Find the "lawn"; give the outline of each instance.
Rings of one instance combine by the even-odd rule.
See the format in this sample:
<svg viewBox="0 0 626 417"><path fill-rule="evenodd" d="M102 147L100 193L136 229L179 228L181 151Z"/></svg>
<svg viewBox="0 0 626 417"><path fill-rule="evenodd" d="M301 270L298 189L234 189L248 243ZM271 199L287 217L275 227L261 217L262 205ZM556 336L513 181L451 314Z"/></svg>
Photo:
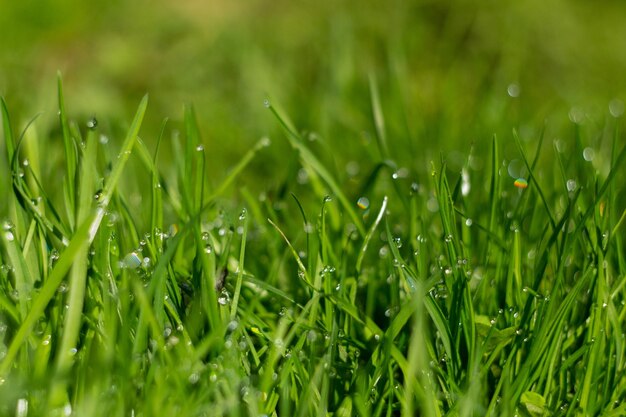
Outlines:
<svg viewBox="0 0 626 417"><path fill-rule="evenodd" d="M626 91L626 11L617 0L595 5L563 1L514 4L425 1L351 4L335 2L201 2L189 0L176 5L160 1L93 5L76 1L9 4L0 17L0 122L0 416L31 416L619 416L626 415L626 186L626 143L623 132Z"/></svg>

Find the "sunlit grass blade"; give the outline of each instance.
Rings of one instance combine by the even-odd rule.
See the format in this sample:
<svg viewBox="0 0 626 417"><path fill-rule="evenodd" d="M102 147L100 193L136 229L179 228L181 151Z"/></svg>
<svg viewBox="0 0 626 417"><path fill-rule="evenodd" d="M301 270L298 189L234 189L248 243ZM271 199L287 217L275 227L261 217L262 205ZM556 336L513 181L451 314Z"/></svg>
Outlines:
<svg viewBox="0 0 626 417"><path fill-rule="evenodd" d="M319 174L329 187L333 193L341 203L359 232L363 237L365 234L365 230L361 220L356 213L353 207L331 174L306 146L300 135L293 131L274 107L270 105L270 109L287 133L287 137L292 146L298 151L303 162L311 167Z"/></svg>
<svg viewBox="0 0 626 417"><path fill-rule="evenodd" d="M252 160L258 151L270 145L268 138L262 138L256 143L230 171L226 177L222 181L219 186L215 188L207 199L208 202L212 201L219 196L223 194L236 178Z"/></svg>
<svg viewBox="0 0 626 417"><path fill-rule="evenodd" d="M78 338L82 319L87 277L87 257L88 245L83 245L75 255L75 261L71 269L69 279L69 295L62 337L57 358L57 370L62 376L71 364ZM77 223L82 224L86 221L93 209L94 196L97 184L96 159L97 155L97 137L90 131L84 152L81 156L79 165L80 179L78 191L75 195L77 199Z"/></svg>
<svg viewBox="0 0 626 417"><path fill-rule="evenodd" d="M66 197L66 201L65 208L71 230L75 225L75 195L77 160L77 150L75 141L72 137L66 112L65 99L63 89L61 74L57 73L57 83L59 114L65 154L65 160L66 164L65 169L64 190Z"/></svg>
<svg viewBox="0 0 626 417"><path fill-rule="evenodd" d="M381 221L386 211L388 198L385 196L382 203L381 208L376 218L365 236L364 240L357 259L356 266L357 271L361 271L361 266L367 250L370 241L373 235Z"/></svg>
<svg viewBox="0 0 626 417"><path fill-rule="evenodd" d="M390 160L390 155L387 143L386 133L384 119L376 80L373 74L370 73L369 82L371 105L371 110L375 128L377 141L381 155L383 160Z"/></svg>
<svg viewBox="0 0 626 417"><path fill-rule="evenodd" d="M13 338L7 350L6 355L0 364L0 375L5 375L13 365L14 359L36 321L39 319L78 255L83 252L93 240L103 218L107 206L118 182L125 164L128 159L144 115L147 104L147 95L141 102L119 156L113 168L101 197L99 207L89 215L76 231L69 244L60 256L54 268L32 303L31 309Z"/></svg>
<svg viewBox="0 0 626 417"><path fill-rule="evenodd" d="M6 151L7 161L12 161L16 146L8 110L4 97L0 97L0 113L2 117L3 133Z"/></svg>

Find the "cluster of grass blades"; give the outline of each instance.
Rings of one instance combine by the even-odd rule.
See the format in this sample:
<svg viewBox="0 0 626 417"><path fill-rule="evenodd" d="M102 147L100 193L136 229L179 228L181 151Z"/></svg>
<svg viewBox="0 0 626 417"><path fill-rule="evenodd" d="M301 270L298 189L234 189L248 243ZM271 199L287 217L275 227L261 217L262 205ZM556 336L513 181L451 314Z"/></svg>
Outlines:
<svg viewBox="0 0 626 417"><path fill-rule="evenodd" d="M626 313L625 263L622 234L624 190L619 187L626 151L617 149L621 134L614 129L606 174L592 170L580 156L584 137L577 136L571 155L554 150L555 163L541 165L543 133L532 156L515 131L511 134L528 180L523 190L504 178L500 143L494 137L486 187L479 187L469 162L461 173L448 172L444 158L427 170L417 167L399 179L389 149L375 81L371 81L372 115L380 158L356 194L345 187L280 112L267 102L309 178L310 192L306 200L292 193L282 201L260 199L244 187L240 193L241 207L220 200L255 155L270 142L261 139L217 185L213 187L192 108L185 108L183 142L172 134L171 178L162 176L157 157L162 143L170 138L166 121L152 151L138 136L148 100L143 98L118 152L112 152L93 122L85 129L69 119L59 78L59 137L43 143L25 134L17 135L3 99L2 119L10 188L2 209L0 292L0 415L170 416L257 415L327 416L624 415L626 393L624 320ZM120 183L132 158L149 178L144 197L145 226L134 217L133 202ZM63 183L52 193L44 187L40 172L54 139L63 144Z"/></svg>

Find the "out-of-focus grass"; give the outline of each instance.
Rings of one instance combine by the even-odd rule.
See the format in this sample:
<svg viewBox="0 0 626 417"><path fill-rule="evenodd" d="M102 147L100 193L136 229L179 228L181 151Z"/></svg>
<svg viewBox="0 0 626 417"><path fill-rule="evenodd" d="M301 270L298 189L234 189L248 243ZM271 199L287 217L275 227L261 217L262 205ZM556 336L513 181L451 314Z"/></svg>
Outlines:
<svg viewBox="0 0 626 417"><path fill-rule="evenodd" d="M450 167L458 171L472 143L477 154L485 154L491 134L509 135L511 125L518 128L523 141L536 136L544 119L548 119L548 140L572 117L585 121L588 114L597 119L608 113L609 102L623 109L626 81L620 74L626 63L626 12L619 2L603 2L601 7L581 2L552 1L549 5L539 1L505 4L495 2L371 1L354 4L328 1L276 2L251 1L244 3L187 1L174 3L161 1L91 3L42 1L5 3L0 19L0 93L5 97L17 120L26 121L36 109L42 112L36 129L40 133L55 122L54 75L58 69L63 73L67 90L74 91L67 108L85 119L104 114L117 121L133 111L137 97L150 92L152 110L145 123L147 141L157 135L163 115L175 121L182 119L182 103L194 102L211 172L223 173L250 146L263 136L274 138L279 131L262 107L263 100L269 97L273 104L288 109L293 122L323 150L336 169L357 168L366 158L376 132L370 117L370 77L376 79L390 143L397 151L396 164L410 168L424 165L445 151ZM287 149L263 155L243 177L245 181L279 189L281 177L296 174L283 156ZM125 126L109 126L114 140L123 135ZM171 154L170 141L165 140L162 159ZM504 145L505 156L512 156L515 147ZM476 158L475 167L484 169L483 158ZM275 148L287 145L284 141L274 141Z"/></svg>
<svg viewBox="0 0 626 417"><path fill-rule="evenodd" d="M150 91L157 114L180 115L180 102L194 102L198 109L199 123L208 141L244 147L272 128L260 105L267 94L291 110L290 115L302 126L315 126L329 140L339 138L347 131L368 129L368 77L371 72L377 76L389 114L387 122L392 134L417 138L435 135L455 144L471 140L481 133L491 134L503 117L510 122L552 116L556 104L600 113L612 98L623 97L626 81L620 76L626 63L626 12L620 3L607 1L600 5L565 1L512 3L459 1L455 2L415 1L363 2L358 5L331 1L277 2L251 1L245 3L188 1L172 3L163 1L113 2L94 4L76 1L12 2L4 5L0 23L3 46L0 51L0 91L9 100L51 111L54 86L53 73L62 70L69 90L81 92L72 102L77 109L98 114L117 107L120 116L132 111L136 97ZM513 101L507 94L508 85L519 87L519 98ZM157 130L160 120L152 120L151 126ZM450 120L465 120L463 127Z"/></svg>

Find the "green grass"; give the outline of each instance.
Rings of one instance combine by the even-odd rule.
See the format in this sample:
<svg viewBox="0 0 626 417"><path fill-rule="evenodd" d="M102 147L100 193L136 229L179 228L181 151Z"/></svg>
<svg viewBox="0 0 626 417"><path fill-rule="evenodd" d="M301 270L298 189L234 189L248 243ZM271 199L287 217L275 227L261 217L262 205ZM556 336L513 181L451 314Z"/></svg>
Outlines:
<svg viewBox="0 0 626 417"><path fill-rule="evenodd" d="M161 0L106 3L44 0L3 4L0 16L0 123L0 416L501 416L626 416L626 250L626 178L623 116L626 97L626 11L621 2L524 1L516 3L426 0L352 3L331 1L168 2Z"/></svg>
<svg viewBox="0 0 626 417"><path fill-rule="evenodd" d="M0 415L163 416L263 415L300 416L344 416L625 415L626 409L625 339L626 293L624 161L626 154L619 118L609 116L585 122L538 126L530 137L507 125L508 134L468 146L458 170L449 168L446 153L424 164L397 165L404 158L397 137L387 133L384 105L374 77L369 78L371 122L376 139L366 144L359 174L344 174L332 162L333 144L311 140L274 103L266 102L266 116L284 131L251 147L227 173L212 170L193 108L187 105L181 122L164 122L155 137L142 137L142 121L149 108L147 95L140 101L134 117L128 114L126 134L117 136L101 124L76 121L59 79L57 121L18 123L2 100L5 194L1 206L0 331ZM238 178L267 153L296 160L277 191L267 190ZM285 174L257 167L255 171L271 180ZM513 186L518 176L527 179L527 189ZM170 150L164 165L161 147Z"/></svg>

